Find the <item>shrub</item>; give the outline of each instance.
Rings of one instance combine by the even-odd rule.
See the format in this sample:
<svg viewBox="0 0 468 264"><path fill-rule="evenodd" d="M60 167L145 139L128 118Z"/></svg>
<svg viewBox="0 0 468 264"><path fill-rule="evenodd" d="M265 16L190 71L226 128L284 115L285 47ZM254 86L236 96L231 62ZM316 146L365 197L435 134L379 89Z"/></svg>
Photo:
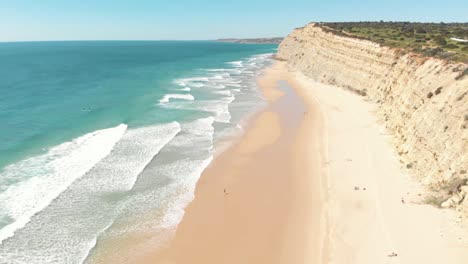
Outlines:
<svg viewBox="0 0 468 264"><path fill-rule="evenodd" d="M438 58L468 63L468 49L466 49L468 43L450 41L449 38L454 37L468 39L468 23L423 23L401 22L379 22L363 21L361 22L350 22L320 23L325 31L344 36L344 29L353 33L353 37L360 39L367 39L384 45L406 49L408 51L414 51L424 55L425 54ZM433 50L438 47L442 48L442 50Z"/></svg>
<svg viewBox="0 0 468 264"><path fill-rule="evenodd" d="M460 72L460 74L454 78L456 79L454 80L459 80L463 78L463 77L468 75L468 68L465 68L464 71ZM468 114L466 115L465 116L465 121L467 120L466 118L468 115Z"/></svg>
<svg viewBox="0 0 468 264"><path fill-rule="evenodd" d="M438 37L435 37L434 41L439 45L443 46L447 45L447 41L446 41L445 37L441 36L436 36Z"/></svg>
<svg viewBox="0 0 468 264"><path fill-rule="evenodd" d="M417 30L416 28L416 33L425 34L428 32L422 28L418 28Z"/></svg>
<svg viewBox="0 0 468 264"><path fill-rule="evenodd" d="M451 43L451 44L446 45L445 48L452 49L456 49L460 47L456 45Z"/></svg>
<svg viewBox="0 0 468 264"><path fill-rule="evenodd" d="M435 56L442 59L449 61L456 60L457 58L457 57L456 53L454 53L442 51L442 52L437 53Z"/></svg>
<svg viewBox="0 0 468 264"><path fill-rule="evenodd" d="M424 50L424 54L427 56L435 56L439 53L443 52L443 49L439 47L436 48Z"/></svg>

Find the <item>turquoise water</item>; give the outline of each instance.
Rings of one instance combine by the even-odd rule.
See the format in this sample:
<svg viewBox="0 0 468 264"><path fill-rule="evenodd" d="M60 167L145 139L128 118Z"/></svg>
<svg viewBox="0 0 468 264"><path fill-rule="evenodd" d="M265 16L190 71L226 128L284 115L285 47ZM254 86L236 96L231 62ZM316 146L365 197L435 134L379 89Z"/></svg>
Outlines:
<svg viewBox="0 0 468 264"><path fill-rule="evenodd" d="M201 172L212 160L214 144L242 131L242 119L261 105L262 99L256 88L255 78L263 68L271 63L270 54L276 50L276 45L248 45L199 41L195 42L153 41L98 41L94 42L62 42L0 43L0 145L0 263L79 263L104 254L99 245L129 233L150 232L157 234L174 227L183 215L183 208L193 198L193 190ZM144 225L142 215L147 211L155 212Z"/></svg>
<svg viewBox="0 0 468 264"><path fill-rule="evenodd" d="M2 82L0 88L0 117L3 127L0 131L0 153L8 153L0 157L0 165L4 165L27 155L40 152L42 148L62 142L91 131L123 123L134 125L171 120L180 116L172 111L168 113L154 108L154 104L160 96L173 88L172 81L201 68L215 68L224 67L224 62L236 60L250 55L273 51L271 46L253 46L204 42L58 42L14 43L0 44L0 78ZM83 108L91 108L91 111L82 111Z"/></svg>

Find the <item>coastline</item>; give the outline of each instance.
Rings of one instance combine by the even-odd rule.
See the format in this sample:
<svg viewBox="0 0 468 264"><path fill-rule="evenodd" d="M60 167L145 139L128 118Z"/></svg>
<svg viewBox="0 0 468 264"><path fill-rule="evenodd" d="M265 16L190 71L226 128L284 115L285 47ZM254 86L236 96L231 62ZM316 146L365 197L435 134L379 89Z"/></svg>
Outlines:
<svg viewBox="0 0 468 264"><path fill-rule="evenodd" d="M276 45L233 45L209 41L159 42L91 42L36 43L14 44L4 49L3 57L8 58L14 53L17 60L5 60L13 74L22 68L22 63L35 56L49 66L32 65L27 75L6 74L5 82L11 84L6 91L12 100L1 101L11 114L2 116L3 123L10 124L1 134L9 138L0 148L5 153L0 172L0 263L84 263L114 263L129 262L133 255L148 249L153 250L170 238L183 215L184 209L192 199L196 183L201 173L214 156L213 145L231 136L235 137L241 130L240 124L246 114L258 108L262 101L259 90L253 85L259 72L271 63L270 54L276 50ZM54 60L57 49L61 52L62 60ZM83 58L76 58L76 52L86 50ZM30 98L25 95L39 91L39 95ZM62 71L63 67L80 71ZM24 89L12 89L23 83ZM67 85L61 85L63 80L67 80ZM17 50L29 50L26 54ZM24 130L26 125L33 128Z"/></svg>
<svg viewBox="0 0 468 264"><path fill-rule="evenodd" d="M360 263L463 263L468 257L468 229L454 211L441 209L420 202L422 190L419 184L402 169L391 141L393 137L379 124L376 113L376 105L353 93L338 87L317 82L296 71L290 71L285 62L277 62L265 71L257 82L269 104L251 119L245 133L227 150L217 157L203 173L197 185L195 198L186 209L186 213L176 231L175 237L166 250L143 256L137 263Z"/></svg>

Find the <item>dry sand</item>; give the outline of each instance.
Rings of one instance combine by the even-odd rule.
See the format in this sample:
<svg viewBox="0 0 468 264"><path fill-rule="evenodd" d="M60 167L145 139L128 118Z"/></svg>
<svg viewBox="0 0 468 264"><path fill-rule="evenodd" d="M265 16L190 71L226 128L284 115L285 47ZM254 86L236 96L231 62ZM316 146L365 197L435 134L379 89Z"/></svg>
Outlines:
<svg viewBox="0 0 468 264"><path fill-rule="evenodd" d="M464 225L454 211L440 209L433 206L420 203L425 192L418 188L419 184L402 170L395 152L391 144L392 137L379 125L374 113L377 106L365 101L365 98L336 87L315 82L300 74L296 74L296 78L303 88L300 93L307 103L316 105L323 116L324 142L326 151L322 154L325 160L323 177L327 178L327 198L324 206L326 237L324 263L351 264L402 263L413 264L468 263L468 234Z"/></svg>
<svg viewBox="0 0 468 264"><path fill-rule="evenodd" d="M379 126L374 114L374 106L363 98L339 88L314 82L300 74L287 71L285 63L279 62L264 72L258 83L270 104L250 121L245 133L231 148L219 155L203 173L196 189L195 199L189 206L168 250L146 256L136 263L222 264L233 263L241 264L304 263L372 264L385 263L429 264L434 263L468 263L467 234L453 212L414 202L420 193L415 182L403 172L390 142L391 137Z"/></svg>

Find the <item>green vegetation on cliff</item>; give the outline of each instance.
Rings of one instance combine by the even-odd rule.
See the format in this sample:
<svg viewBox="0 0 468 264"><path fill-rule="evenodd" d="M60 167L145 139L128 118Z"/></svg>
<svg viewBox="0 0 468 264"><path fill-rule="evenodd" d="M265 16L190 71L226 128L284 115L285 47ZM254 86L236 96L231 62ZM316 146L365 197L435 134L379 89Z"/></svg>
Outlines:
<svg viewBox="0 0 468 264"><path fill-rule="evenodd" d="M333 32L340 35L350 36L379 43L385 46L407 49L427 56L468 63L468 41L463 41L468 39L468 23L422 23L400 22L348 22L326 23L318 23L324 30Z"/></svg>

